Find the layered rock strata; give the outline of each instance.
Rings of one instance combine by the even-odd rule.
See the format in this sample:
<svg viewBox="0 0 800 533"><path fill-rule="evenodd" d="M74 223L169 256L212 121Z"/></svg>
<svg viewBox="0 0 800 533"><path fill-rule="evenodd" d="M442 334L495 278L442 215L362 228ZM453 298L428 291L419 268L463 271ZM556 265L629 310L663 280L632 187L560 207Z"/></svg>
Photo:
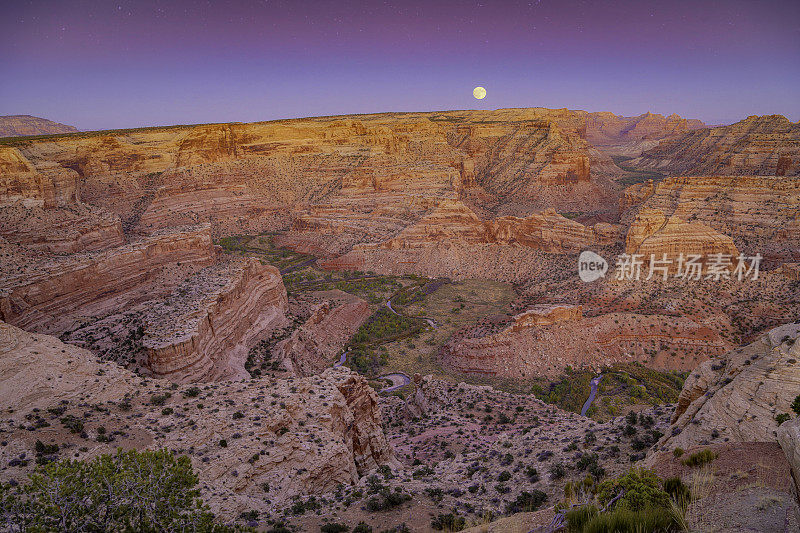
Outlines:
<svg viewBox="0 0 800 533"><path fill-rule="evenodd" d="M341 236L325 246L339 253L356 243L385 240L425 214L435 200L470 197L502 215L527 214L550 207L562 210L615 210L615 186L609 178L619 172L611 160L590 146L584 138L587 113L533 108L484 112L412 113L306 119L265 123L156 128L120 134L85 134L48 140L20 142L1 148L0 163L9 169L0 173L0 196L27 198L75 196L78 186L80 199L119 215L128 231L151 232L168 226L210 222L215 235L292 228L321 236L322 230Z"/></svg>
<svg viewBox="0 0 800 533"><path fill-rule="evenodd" d="M771 330L751 344L729 352L722 358L705 362L695 369L687 379L679 397L679 402L672 419L673 427L670 433L660 441L659 445L670 449L676 446L686 448L693 445L722 440L731 441L775 441L779 426L778 415L792 414L791 405L800 390L800 343L796 342L800 334L800 324L787 324Z"/></svg>
<svg viewBox="0 0 800 533"><path fill-rule="evenodd" d="M445 276L456 279L475 277L512 281L530 278L542 264L538 252L555 253L575 252L591 246L608 246L620 240L621 226L605 223L588 226L562 216L550 209L523 218L510 216L483 220L462 201L441 201L429 214L399 232L395 237L380 243L355 245L349 253L317 263L324 268L369 270L389 274L419 274L435 277Z"/></svg>
<svg viewBox="0 0 800 533"><path fill-rule="evenodd" d="M677 175L741 175L796 176L800 173L800 123L793 123L781 115L751 116L732 125L700 129L667 139L630 162L638 168L645 168Z"/></svg>
<svg viewBox="0 0 800 533"><path fill-rule="evenodd" d="M368 304L365 300L336 291L338 298L324 301L317 306L306 321L287 338L279 342L274 349L274 357L281 361L284 367L294 375L307 376L319 373L334 363L337 356L352 336L371 314Z"/></svg>
<svg viewBox="0 0 800 533"><path fill-rule="evenodd" d="M0 319L17 326L40 332L62 331L73 324L80 315L101 315L138 299L149 299L170 288L188 271L211 264L216 256L207 227L179 228L174 231L160 232L136 242L108 250L60 256L50 256L32 253L24 248L7 243L0 247L2 253L8 260L0 265L3 274L0 278Z"/></svg>
<svg viewBox="0 0 800 533"><path fill-rule="evenodd" d="M729 261L734 262L739 255L732 238L719 232L704 224L696 222L689 223L674 215L666 219L661 211L651 209L641 209L626 235L626 253L641 255L646 263L653 259L671 261L670 270L678 269L680 257L698 256L704 264L712 260L714 255L721 254L727 257ZM732 263L729 270L733 270L735 263Z"/></svg>
<svg viewBox="0 0 800 533"><path fill-rule="evenodd" d="M205 268L178 286L166 300L150 308L144 319L145 331L142 343L147 351L147 365L154 375L176 381L203 381L225 379L240 379L249 377L244 365L248 350L260 339L287 322L285 314L288 308L286 291L277 267L263 265L255 259L240 259L216 264Z"/></svg>
<svg viewBox="0 0 800 533"><path fill-rule="evenodd" d="M559 375L565 367L598 369L617 363L638 361L652 367L675 370L693 368L697 363L727 351L731 346L714 331L687 318L658 315L639 315L631 313L614 313L581 319L579 306L554 305L537 307L515 317L515 321L498 333L491 333L480 328L471 328L456 333L442 348L440 354L443 365L458 372L483 375L522 378L541 376L553 377Z"/></svg>
<svg viewBox="0 0 800 533"><path fill-rule="evenodd" d="M730 248L729 236L738 251L750 256L760 253L768 263L788 262L800 256L800 220L797 213L800 206L800 179L796 177L756 176L703 176L667 178L655 185L647 184L632 187L626 190L622 203L629 207L623 216L623 222L632 224L627 238L628 248L636 248L655 229L670 222L674 235L686 230L688 240L697 239L690 234L705 235L702 240L710 246L718 248ZM681 223L704 225L695 230Z"/></svg>
<svg viewBox="0 0 800 533"><path fill-rule="evenodd" d="M665 116L648 112L635 117L621 117L608 112L595 112L588 115L586 130L586 138L592 145L600 148L605 152L628 156L637 156L643 151L654 147L665 138L704 128L705 124L701 120L691 119L685 119L675 114Z"/></svg>
<svg viewBox="0 0 800 533"><path fill-rule="evenodd" d="M30 249L60 254L66 254L102 250L124 245L126 241L120 219L116 216L100 208L80 203L64 208L45 208L37 206L26 206L22 201L0 208L0 235L10 242L24 245Z"/></svg>

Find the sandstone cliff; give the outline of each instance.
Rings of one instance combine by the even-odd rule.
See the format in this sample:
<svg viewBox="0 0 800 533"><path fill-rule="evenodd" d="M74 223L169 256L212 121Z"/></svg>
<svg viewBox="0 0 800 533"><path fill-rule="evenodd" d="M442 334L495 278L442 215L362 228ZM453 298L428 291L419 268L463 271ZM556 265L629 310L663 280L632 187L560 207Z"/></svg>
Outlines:
<svg viewBox="0 0 800 533"><path fill-rule="evenodd" d="M621 201L626 210L622 221L631 225L627 238L628 250L635 250L656 230L654 244L667 247L695 241L694 248L731 249L730 238L737 250L749 256L759 253L768 261L774 263L789 261L800 256L800 220L796 214L800 203L800 180L796 177L753 176L668 177L656 185L646 184L630 187ZM656 228L670 222L671 231L666 234ZM680 232L686 232L687 239L680 239Z"/></svg>
<svg viewBox="0 0 800 533"><path fill-rule="evenodd" d="M0 264L0 320L39 332L61 332L73 325L79 316L104 314L137 300L149 299L170 289L192 269L212 264L215 254L207 226L158 233L136 242L109 250L60 256L48 256L37 254L9 243L0 244L0 251L6 260Z"/></svg>
<svg viewBox="0 0 800 533"><path fill-rule="evenodd" d="M800 123L793 123L781 115L753 116L731 125L695 130L663 141L630 163L638 168L645 168L677 175L744 175L795 176L800 174Z"/></svg>
<svg viewBox="0 0 800 533"><path fill-rule="evenodd" d="M286 339L282 340L275 346L274 355L293 375L308 376L320 373L335 362L335 357L359 328L370 316L371 312L366 301L338 291L333 299L327 299L318 305L307 320Z"/></svg>
<svg viewBox="0 0 800 533"><path fill-rule="evenodd" d="M642 255L646 263L652 258L662 260L665 255L667 260L672 262L671 269L677 268L680 256L698 255L705 263L715 254L724 254L733 260L730 270L734 268L738 252L731 238L718 232L702 223L689 223L674 215L666 219L662 212L654 209L641 209L637 215L628 232L626 239L626 253Z"/></svg>
<svg viewBox="0 0 800 533"><path fill-rule="evenodd" d="M679 397L679 402L673 417L673 426L670 433L658 443L662 448L687 447L710 442L729 441L775 441L779 425L775 416L791 413L791 404L800 391L800 343L794 342L800 335L800 324L788 324L771 330L753 343L727 353L724 357L707 361L694 370L687 379Z"/></svg>
<svg viewBox="0 0 800 533"><path fill-rule="evenodd" d="M243 367L249 348L277 327L285 326L288 306L286 291L277 268L263 265L255 259L241 259L216 264L205 268L179 285L165 301L151 307L145 317L145 331L142 343L147 351L147 366L157 376L180 382L246 378L250 376Z"/></svg>
<svg viewBox="0 0 800 533"><path fill-rule="evenodd" d="M46 141L21 141L4 147L0 161L10 172L0 172L0 198L77 198L119 215L128 231L150 232L169 226L210 222L215 235L292 228L322 240L321 248L340 253L356 243L387 239L423 215L438 200L468 197L496 215L523 215L550 207L560 210L615 211L617 187L608 179L621 171L585 141L586 112L532 108L512 110L368 115L356 117L327 117L248 124L227 124L135 130L121 134L90 133ZM326 243L322 231L332 234Z"/></svg>
<svg viewBox="0 0 800 533"><path fill-rule="evenodd" d="M605 152L628 156L637 156L643 151L654 147L663 139L705 127L704 122L694 119L685 119L675 114L665 116L648 112L635 117L626 117L618 116L608 112L595 112L588 115L586 130L586 138L591 144L604 150Z"/></svg>
<svg viewBox="0 0 800 533"><path fill-rule="evenodd" d="M535 306L514 317L514 321L501 331L491 332L479 326L458 332L442 347L440 355L443 366L459 372L483 375L523 378L538 376L556 377L567 367L598 369L617 363L638 361L655 368L675 370L688 370L709 357L724 353L731 346L714 331L687 318L627 313L612 313L586 318L581 317L579 307L564 305Z"/></svg>

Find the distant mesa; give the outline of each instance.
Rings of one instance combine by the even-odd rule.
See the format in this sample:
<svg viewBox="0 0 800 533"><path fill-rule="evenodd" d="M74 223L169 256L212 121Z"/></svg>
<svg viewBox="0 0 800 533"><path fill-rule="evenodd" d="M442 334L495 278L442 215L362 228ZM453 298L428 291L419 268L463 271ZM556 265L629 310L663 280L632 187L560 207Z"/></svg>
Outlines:
<svg viewBox="0 0 800 533"><path fill-rule="evenodd" d="M73 126L66 125L42 118L28 115L11 115L7 116L0 116L0 137L34 136L78 132L79 130Z"/></svg>

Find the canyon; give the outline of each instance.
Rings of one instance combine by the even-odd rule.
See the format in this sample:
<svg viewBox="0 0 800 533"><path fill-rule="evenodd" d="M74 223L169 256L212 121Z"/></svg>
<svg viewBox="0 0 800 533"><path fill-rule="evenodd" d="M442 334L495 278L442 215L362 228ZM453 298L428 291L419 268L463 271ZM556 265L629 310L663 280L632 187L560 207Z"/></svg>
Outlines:
<svg viewBox="0 0 800 533"><path fill-rule="evenodd" d="M518 512L515 502L539 490L552 506L565 497L566 482L585 479L587 460L606 475L622 474L636 461L667 474L690 475L672 451L714 449L729 462L755 449L770 459L774 473L799 479L797 423L784 421L800 388L796 373L800 251L800 128L782 116L751 117L729 126L708 127L700 121L649 113L636 117L560 109L527 108L486 111L409 112L93 132L30 130L32 137L0 139L0 387L0 478L6 482L30 471L35 441L61 444L64 455L85 460L116 448L167 449L190 456L205 502L228 523L285 521L302 530L318 528L330 517L386 529L409 521L415 531L430 530L432 518L451 510L470 519ZM569 406L530 392L541 384L568 383L569 395L583 394L578 378L627 379L616 392L599 386L598 395L624 395L610 416L581 416ZM758 276L675 278L677 257L699 255L706 270L714 258L761 260ZM606 276L586 284L577 277L578 255L590 249L609 262ZM614 271L621 253L642 256L642 280L617 278ZM413 497L377 514L364 511L388 491ZM781 511L792 511L791 491L782 485L757 494L777 497ZM651 258L672 261L663 278L645 279ZM62 420L82 419L84 430L74 433ZM550 520L555 510L545 509L535 520Z"/></svg>
<svg viewBox="0 0 800 533"><path fill-rule="evenodd" d="M151 307L144 316L144 335L142 343L147 352L147 368L160 377L168 376L172 381L210 381L248 378L249 374L243 369L246 355L259 339L285 324L288 301L278 269L251 259L217 263L198 272L176 288L166 301Z"/></svg>
<svg viewBox="0 0 800 533"><path fill-rule="evenodd" d="M219 382L195 398L188 385L173 389L166 381L144 379L112 363L98 362L92 352L65 344L52 336L29 333L0 321L0 385L3 391L0 409L13 411L19 428L24 428L26 417L47 407L62 405L62 414L78 413L86 400L107 408L85 426L93 435L108 433L116 446L192 449L192 464L200 479L200 489L205 501L221 516L233 520L241 511L264 504L264 483L274 488L266 496L276 503L286 502L296 495L330 491L340 484L352 483L379 464L393 464L395 457L382 431L377 397L363 378L345 369L332 369L312 378L272 382ZM4 444L0 451L3 465L32 445L30 432L3 425ZM147 422L150 397L167 393L173 414L160 414L155 425ZM75 450L75 457L89 458L112 450L111 444L95 441L88 447ZM180 416L204 401L210 406L196 422ZM66 447L79 436L61 435L54 429L43 431L37 438L46 439L57 436L66 439ZM232 415L237 411L253 430L240 435L241 426ZM235 440L235 446L220 446L223 439ZM255 453L261 460L247 462ZM178 430L173 432L161 429L169 427ZM308 446L316 440L320 445Z"/></svg>

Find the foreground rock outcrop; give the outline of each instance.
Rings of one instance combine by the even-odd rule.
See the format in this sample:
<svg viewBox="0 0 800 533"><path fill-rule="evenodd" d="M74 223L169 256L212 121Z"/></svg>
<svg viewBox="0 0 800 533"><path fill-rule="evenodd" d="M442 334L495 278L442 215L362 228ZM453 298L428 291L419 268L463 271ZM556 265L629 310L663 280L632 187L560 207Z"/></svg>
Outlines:
<svg viewBox="0 0 800 533"><path fill-rule="evenodd" d="M249 377L244 365L248 350L259 340L287 322L285 314L288 308L286 291L277 268L264 265L254 259L241 259L216 264L205 268L177 287L165 302L153 306L144 317L145 331L142 343L147 351L147 365L154 375L176 381L205 381L223 379L240 379Z"/></svg>
<svg viewBox="0 0 800 533"><path fill-rule="evenodd" d="M703 443L727 441L775 441L780 423L777 419L780 415L792 416L791 404L800 392L800 343L795 341L800 335L800 324L786 324L770 331L751 344L729 352L723 357L704 362L690 374L685 383L672 422L672 431L659 443L662 448L687 447Z"/></svg>
<svg viewBox="0 0 800 533"><path fill-rule="evenodd" d="M111 363L99 363L89 351L65 344L52 337L28 333L0 321L0 408L5 414L13 410L13 423L1 426L5 445L0 448L0 461L4 466L21 453L32 454L36 438L48 442L57 435L62 448L75 448L70 457L85 459L118 447L165 448L189 455L199 478L203 498L222 519L233 520L243 511L287 505L293 496L330 491L340 485L352 484L380 464L394 463L394 454L382 430L377 397L364 378L343 369L330 369L314 378L215 383L196 393L188 386L172 387L167 380L146 380ZM58 409L59 416L83 421L84 436L45 427L34 435L24 429L29 421L43 414L47 408ZM33 467L3 468L0 475L4 481ZM86 402L101 408L85 419ZM102 433L113 441L108 445L95 438ZM150 398L161 396L163 400L154 403Z"/></svg>

